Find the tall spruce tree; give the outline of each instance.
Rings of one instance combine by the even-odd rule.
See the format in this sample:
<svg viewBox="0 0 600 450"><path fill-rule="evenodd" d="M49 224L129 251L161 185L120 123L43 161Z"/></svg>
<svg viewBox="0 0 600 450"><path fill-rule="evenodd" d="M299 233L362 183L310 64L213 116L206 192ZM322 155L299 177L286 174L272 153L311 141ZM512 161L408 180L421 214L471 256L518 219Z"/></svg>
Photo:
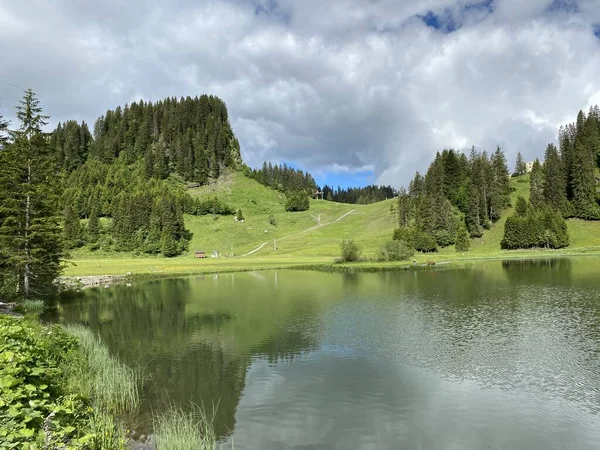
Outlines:
<svg viewBox="0 0 600 450"><path fill-rule="evenodd" d="M565 217L569 215L568 200L567 202L565 180L562 168L562 163L557 149L554 144L548 144L545 154L543 169L543 176L545 181L543 188L543 194L546 205L556 209L562 213Z"/></svg>
<svg viewBox="0 0 600 450"><path fill-rule="evenodd" d="M8 142L8 128L9 122L5 120L4 120L1 110L0 113L0 152Z"/></svg>
<svg viewBox="0 0 600 450"><path fill-rule="evenodd" d="M398 222L400 227L406 227L409 225L413 211L411 197L404 188L401 188L398 197Z"/></svg>
<svg viewBox="0 0 600 450"><path fill-rule="evenodd" d="M599 219L600 217L596 200L595 180L594 175L596 150L600 145L598 135L598 129L594 130L594 123L586 118L581 110L578 115L576 126L576 135L573 150L571 182L571 186L573 198L572 202L577 216L586 219Z"/></svg>
<svg viewBox="0 0 600 450"><path fill-rule="evenodd" d="M0 200L2 220L0 227L0 246L3 250L6 263L12 268L14 288L17 295L24 298L43 297L53 290L53 282L60 273L65 253L64 243L61 235L59 205L57 194L57 169L54 158L50 155L48 146L42 128L47 122L48 117L44 115L38 99L31 90L27 90L17 109L18 130L10 132L13 141L4 151L0 152Z"/></svg>
<svg viewBox="0 0 600 450"><path fill-rule="evenodd" d="M532 208L537 209L544 207L545 203L544 191L545 187L544 173L543 173L541 165L538 159L536 159L533 165L532 170L530 176L530 196L529 201Z"/></svg>
<svg viewBox="0 0 600 450"><path fill-rule="evenodd" d="M515 168L514 175L517 176L521 176L526 174L526 165L520 152L517 155L516 163Z"/></svg>

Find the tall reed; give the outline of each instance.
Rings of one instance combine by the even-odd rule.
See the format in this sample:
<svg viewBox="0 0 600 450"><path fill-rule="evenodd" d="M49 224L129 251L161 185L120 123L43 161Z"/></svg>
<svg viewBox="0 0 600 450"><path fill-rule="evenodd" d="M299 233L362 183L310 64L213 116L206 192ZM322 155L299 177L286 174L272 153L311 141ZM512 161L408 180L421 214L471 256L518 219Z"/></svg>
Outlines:
<svg viewBox="0 0 600 450"><path fill-rule="evenodd" d="M171 407L168 411L154 418L154 433L156 448L158 450L169 450L173 449L184 450L212 450L216 448L217 439L214 429L214 416L215 411L209 413L203 408L195 406L191 412L185 412L181 409L177 407Z"/></svg>
<svg viewBox="0 0 600 450"><path fill-rule="evenodd" d="M108 349L101 341L98 336L89 329L80 325L69 325L65 326L67 332L79 339L80 349L87 360L90 372L87 377L89 388L93 403L102 410L114 414L120 414L135 411L139 404L140 375L135 371L119 361L117 357L111 355Z"/></svg>

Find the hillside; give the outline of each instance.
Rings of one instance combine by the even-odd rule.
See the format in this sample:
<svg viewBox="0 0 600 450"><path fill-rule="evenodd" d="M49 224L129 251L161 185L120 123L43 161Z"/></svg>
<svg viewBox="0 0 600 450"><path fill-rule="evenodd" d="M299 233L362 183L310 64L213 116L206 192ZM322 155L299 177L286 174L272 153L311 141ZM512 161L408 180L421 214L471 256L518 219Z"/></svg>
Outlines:
<svg viewBox="0 0 600 450"><path fill-rule="evenodd" d="M339 254L339 245L343 239L354 239L361 247L365 256L374 256L379 246L390 239L397 222L396 213L390 211L390 206L396 207L396 199L391 199L369 205L352 205L311 199L311 209L305 212L284 212L284 195L261 185L239 172L227 172L214 184L189 190L192 196L203 198L218 197L237 209L242 209L245 223L239 223L229 216L185 216L186 226L193 234L188 253L175 258L169 258L93 253L81 250L74 253L74 262L78 265L67 268L67 275L86 274L120 274L130 271L134 273L178 273L208 270L212 271L278 267L284 265L327 263ZM453 246L442 249L437 254L417 255L416 260L431 259L440 260L494 257L507 257L540 253L535 251L506 251L500 249L504 223L512 208L503 212L501 219L486 230L483 237L471 240L471 250L464 255L457 254ZM600 223L571 219L568 224L572 244L569 248L557 253L583 252L600 250ZM511 185L516 190L510 195L513 205L518 195L529 197L529 175L511 179ZM236 257L202 260L193 259L193 251L202 250L209 254L214 250L228 255L232 249ZM269 216L275 217L276 225L270 225ZM315 218L320 215L322 226L318 227ZM243 256L257 248L253 254ZM276 240L277 250L272 245Z"/></svg>

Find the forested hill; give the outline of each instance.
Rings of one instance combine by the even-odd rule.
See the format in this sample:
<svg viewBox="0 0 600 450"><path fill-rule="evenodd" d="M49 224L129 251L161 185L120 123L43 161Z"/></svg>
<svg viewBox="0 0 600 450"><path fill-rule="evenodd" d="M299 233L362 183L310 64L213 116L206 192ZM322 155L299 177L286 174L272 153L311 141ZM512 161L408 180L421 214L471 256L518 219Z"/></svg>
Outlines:
<svg viewBox="0 0 600 450"><path fill-rule="evenodd" d="M232 167L241 163L240 146L231 129L225 103L217 97L203 95L199 97L169 98L153 103L141 101L108 111L95 122L92 137L87 124L70 121L59 125L51 136L51 145L62 167L70 172L76 169L90 157L109 164L118 159L129 165L143 159L145 176L164 180L172 171L186 180L205 184L209 177L217 178L225 167Z"/></svg>

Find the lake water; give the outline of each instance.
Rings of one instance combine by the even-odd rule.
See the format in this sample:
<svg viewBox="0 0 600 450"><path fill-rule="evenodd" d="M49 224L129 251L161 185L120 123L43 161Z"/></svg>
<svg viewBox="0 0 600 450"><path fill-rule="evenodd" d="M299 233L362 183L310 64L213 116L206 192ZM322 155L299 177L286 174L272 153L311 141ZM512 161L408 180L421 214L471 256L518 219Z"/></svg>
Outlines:
<svg viewBox="0 0 600 450"><path fill-rule="evenodd" d="M175 403L187 409L191 404L218 405L215 425L227 448L254 449L600 449L600 258L578 258L537 261L488 262L466 269L349 274L291 271L225 274L172 279L87 291L84 300L64 306L61 321L87 323L123 361L151 375L145 383L139 428L148 427L147 416Z"/></svg>

